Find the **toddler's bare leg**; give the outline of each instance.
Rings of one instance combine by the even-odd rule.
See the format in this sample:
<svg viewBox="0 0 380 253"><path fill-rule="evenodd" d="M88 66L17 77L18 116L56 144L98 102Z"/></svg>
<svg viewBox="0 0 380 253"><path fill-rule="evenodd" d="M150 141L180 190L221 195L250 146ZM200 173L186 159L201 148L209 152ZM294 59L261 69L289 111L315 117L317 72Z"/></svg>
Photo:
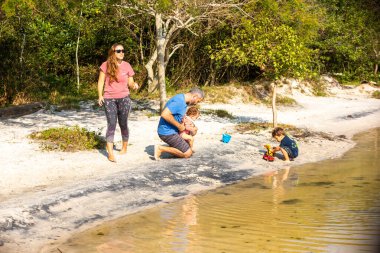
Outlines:
<svg viewBox="0 0 380 253"><path fill-rule="evenodd" d="M290 161L289 156L285 149L281 148L280 149L284 157L285 162L286 161Z"/></svg>
<svg viewBox="0 0 380 253"><path fill-rule="evenodd" d="M190 147L194 154L194 152L195 152L193 147L194 143L194 137L193 136L189 136L192 138L189 139L189 143Z"/></svg>

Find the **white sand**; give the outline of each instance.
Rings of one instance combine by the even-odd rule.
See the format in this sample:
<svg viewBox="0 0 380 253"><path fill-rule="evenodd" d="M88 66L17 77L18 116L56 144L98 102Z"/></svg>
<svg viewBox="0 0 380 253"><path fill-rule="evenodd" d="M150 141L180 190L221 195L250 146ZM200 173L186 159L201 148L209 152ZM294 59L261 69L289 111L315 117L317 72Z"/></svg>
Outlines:
<svg viewBox="0 0 380 253"><path fill-rule="evenodd" d="M203 104L201 109L223 109L232 113L239 120L231 121L204 115L196 122L199 129L195 144L196 152L191 159L163 159L157 162L152 159L153 145L160 142L156 132L158 117L147 118L146 112L133 111L130 118L130 144L127 155L116 155L117 163L112 163L107 160L104 151L95 151L70 153L41 151L38 144L31 142L27 135L33 132L56 126L67 126L78 125L88 129L105 133L106 120L102 111L94 111L87 105L80 111L67 111L51 113L42 110L36 113L15 119L4 120L0 124L0 186L0 239L0 252L39 252L42 245L66 237L71 233L85 229L106 220L116 218L161 203L171 201L189 194L212 188L275 169L338 157L355 145L349 138L332 141L321 138L310 138L299 140L300 156L294 162L286 163L277 158L272 164L262 160L263 145L267 143L276 144L270 137L270 132L262 132L255 134L239 134L233 131L233 126L240 121L264 122L272 120L272 109L262 105L236 103L232 104ZM380 100L368 98L368 94L362 88L347 90L336 89L334 97L318 97L306 96L294 90L292 95L299 105L295 107L279 107L278 122L318 131L350 137L356 133L380 126ZM232 141L227 144L220 142L222 133L227 131L232 134ZM115 140L120 148L120 133L117 131Z"/></svg>

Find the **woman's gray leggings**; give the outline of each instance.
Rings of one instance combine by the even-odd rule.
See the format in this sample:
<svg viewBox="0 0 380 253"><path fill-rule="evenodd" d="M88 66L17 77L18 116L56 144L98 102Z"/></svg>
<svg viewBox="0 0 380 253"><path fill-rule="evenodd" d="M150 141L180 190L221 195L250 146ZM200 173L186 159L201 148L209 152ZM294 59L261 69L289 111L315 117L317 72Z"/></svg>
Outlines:
<svg viewBox="0 0 380 253"><path fill-rule="evenodd" d="M117 99L104 99L105 103L105 112L107 120L107 124L106 141L109 142L114 142L114 137L116 126L117 120L121 130L122 139L125 143L129 138L128 118L131 108L131 100L129 96L126 97Z"/></svg>

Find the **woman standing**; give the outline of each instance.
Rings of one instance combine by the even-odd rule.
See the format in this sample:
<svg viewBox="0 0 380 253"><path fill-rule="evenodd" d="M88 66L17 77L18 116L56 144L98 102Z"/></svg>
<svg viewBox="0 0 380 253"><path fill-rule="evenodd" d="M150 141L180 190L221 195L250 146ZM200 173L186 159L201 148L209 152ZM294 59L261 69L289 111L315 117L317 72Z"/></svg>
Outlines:
<svg viewBox="0 0 380 253"><path fill-rule="evenodd" d="M106 145L109 161L116 162L113 151L114 136L117 120L121 129L122 141L122 148L119 154L125 154L127 150L129 135L128 118L131 107L131 101L129 95L129 88L137 90L139 88L138 84L134 82L133 76L135 74L130 64L123 60L125 51L123 46L120 44L113 44L109 51L107 61L100 66L100 72L98 82L98 103L100 106L105 105L105 111L107 120ZM104 89L104 96L103 93L103 87Z"/></svg>

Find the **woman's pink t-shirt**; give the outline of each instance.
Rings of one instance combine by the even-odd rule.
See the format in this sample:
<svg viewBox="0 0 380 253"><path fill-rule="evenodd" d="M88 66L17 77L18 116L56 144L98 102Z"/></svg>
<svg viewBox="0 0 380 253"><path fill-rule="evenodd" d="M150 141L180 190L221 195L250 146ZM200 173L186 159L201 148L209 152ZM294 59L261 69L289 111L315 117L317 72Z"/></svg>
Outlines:
<svg viewBox="0 0 380 253"><path fill-rule="evenodd" d="M110 81L110 77L107 73L107 62L102 63L100 67L101 71L105 73L106 77L105 76L104 98L121 98L125 97L129 95L128 80L128 78L134 76L134 72L131 66L128 62L122 61L122 63L118 66L118 70L117 77L118 81L117 83L114 79L111 83Z"/></svg>

